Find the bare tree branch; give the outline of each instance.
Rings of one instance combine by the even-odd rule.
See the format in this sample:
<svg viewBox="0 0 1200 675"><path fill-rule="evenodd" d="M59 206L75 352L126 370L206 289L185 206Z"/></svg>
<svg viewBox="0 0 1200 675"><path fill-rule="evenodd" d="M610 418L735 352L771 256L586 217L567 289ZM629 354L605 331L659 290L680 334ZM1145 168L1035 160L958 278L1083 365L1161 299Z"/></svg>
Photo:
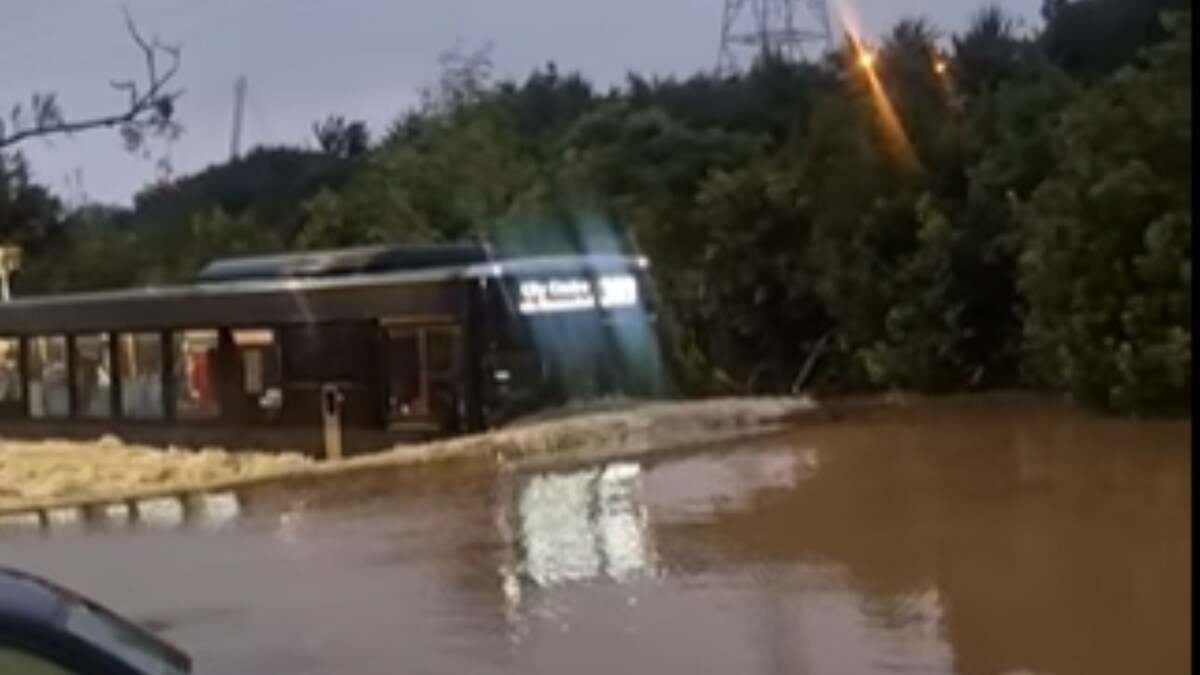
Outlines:
<svg viewBox="0 0 1200 675"><path fill-rule="evenodd" d="M0 120L0 150L33 138L62 134L70 134L100 128L118 128L129 149L137 149L148 134L177 134L179 127L173 116L176 101L183 91L167 89L178 72L181 61L181 50L179 46L165 44L156 38L148 40L140 33L128 10L123 10L127 31L144 56L146 71L144 90L133 80L112 81L111 85L115 90L128 94L128 106L122 111L97 117L77 120L65 120L54 94L36 94L32 97L28 118L22 105L16 105L10 115L11 133L5 133L4 124ZM166 68L161 70L160 60L166 60Z"/></svg>
<svg viewBox="0 0 1200 675"><path fill-rule="evenodd" d="M113 88L119 91L123 91L128 92L129 100L129 107L132 109L137 103L138 98L137 91L137 84L129 79L124 81L114 81L110 83Z"/></svg>

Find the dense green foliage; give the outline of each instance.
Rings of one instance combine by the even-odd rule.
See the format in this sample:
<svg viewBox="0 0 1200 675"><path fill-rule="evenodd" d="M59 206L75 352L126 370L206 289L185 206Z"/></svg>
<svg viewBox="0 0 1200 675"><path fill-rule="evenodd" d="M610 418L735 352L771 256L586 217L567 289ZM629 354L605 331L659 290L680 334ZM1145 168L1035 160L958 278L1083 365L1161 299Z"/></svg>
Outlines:
<svg viewBox="0 0 1200 675"><path fill-rule="evenodd" d="M652 258L663 309L663 337L678 382L688 390L781 391L901 387L933 392L1008 386L1045 386L1116 411L1172 411L1191 406L1191 16L1180 0L1047 0L1042 32L1022 37L1000 10L986 9L944 48L925 21L903 21L882 41L873 80L849 51L797 66L766 58L743 76L655 80L636 77L608 92L548 65L521 82L493 82L485 53L451 59L421 102L372 143L363 125L332 116L313 127L321 152L275 147L144 192L131 211L91 208L66 215L54 198L30 183L16 158L0 166L0 237L25 247L28 260L18 293L177 281L213 257L232 253L386 242L486 239L506 250L640 250Z"/></svg>
<svg viewBox="0 0 1200 675"><path fill-rule="evenodd" d="M1125 68L1072 102L1055 124L1052 147L1053 171L1037 189L1027 207L1021 281L1030 305L1026 328L1036 365L1051 383L1066 386L1099 405L1120 408L1157 409L1189 402L1191 382L1192 196L1191 19L1176 16L1171 21L1172 39L1148 51L1141 66Z"/></svg>

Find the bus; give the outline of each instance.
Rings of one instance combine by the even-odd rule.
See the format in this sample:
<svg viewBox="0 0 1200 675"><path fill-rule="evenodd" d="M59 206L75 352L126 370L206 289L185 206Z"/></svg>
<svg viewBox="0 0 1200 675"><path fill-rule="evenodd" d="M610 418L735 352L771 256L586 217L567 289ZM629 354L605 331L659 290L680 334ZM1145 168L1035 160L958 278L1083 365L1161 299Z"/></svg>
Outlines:
<svg viewBox="0 0 1200 675"><path fill-rule="evenodd" d="M632 255L497 256L486 244L415 247L373 247L217 260L202 270L191 284L15 299L0 305L0 438L96 439L110 434L128 442L187 447L282 449L320 454L322 435L313 433L335 415L348 453L370 452L406 440L477 432L503 425L519 417L582 398L611 395L647 396L661 388L661 367L647 259Z"/></svg>

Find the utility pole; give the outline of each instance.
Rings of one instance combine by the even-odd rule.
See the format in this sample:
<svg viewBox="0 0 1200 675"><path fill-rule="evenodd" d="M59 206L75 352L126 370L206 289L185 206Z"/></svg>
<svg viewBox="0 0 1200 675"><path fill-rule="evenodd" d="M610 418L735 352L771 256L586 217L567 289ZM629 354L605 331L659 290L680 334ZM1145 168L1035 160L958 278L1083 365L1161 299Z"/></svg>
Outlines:
<svg viewBox="0 0 1200 675"><path fill-rule="evenodd" d="M791 62L797 62L831 48L835 42L827 0L725 0L722 16L718 72L728 75L751 64L753 60L762 56L769 56ZM814 54L807 53L810 47L818 53Z"/></svg>
<svg viewBox="0 0 1200 675"><path fill-rule="evenodd" d="M244 115L248 84L247 78L243 73L236 81L234 87L234 103L230 150L230 160L240 157Z"/></svg>

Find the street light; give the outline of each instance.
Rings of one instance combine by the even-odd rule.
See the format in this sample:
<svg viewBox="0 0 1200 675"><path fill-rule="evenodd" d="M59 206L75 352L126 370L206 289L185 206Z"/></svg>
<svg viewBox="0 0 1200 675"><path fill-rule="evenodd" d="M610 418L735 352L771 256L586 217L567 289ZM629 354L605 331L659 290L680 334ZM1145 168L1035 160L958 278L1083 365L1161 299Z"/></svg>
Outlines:
<svg viewBox="0 0 1200 675"><path fill-rule="evenodd" d="M877 59L876 55L873 51L861 47L858 59L859 66L869 72L874 70Z"/></svg>

